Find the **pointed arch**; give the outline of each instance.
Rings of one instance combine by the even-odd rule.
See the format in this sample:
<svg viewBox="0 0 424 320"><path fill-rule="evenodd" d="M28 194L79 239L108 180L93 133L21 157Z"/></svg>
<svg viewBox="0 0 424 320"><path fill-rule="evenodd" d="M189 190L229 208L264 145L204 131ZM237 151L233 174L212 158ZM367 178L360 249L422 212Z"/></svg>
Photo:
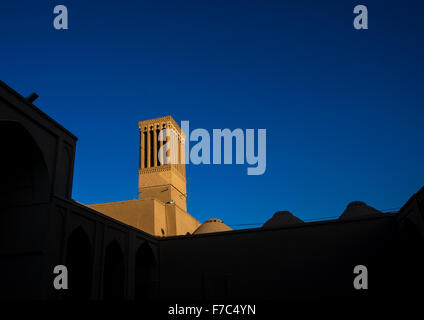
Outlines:
<svg viewBox="0 0 424 320"><path fill-rule="evenodd" d="M69 299L91 299L92 277L92 247L88 236L81 226L74 230L68 238L67 245L65 264L68 270L68 289L65 293L65 297Z"/></svg>
<svg viewBox="0 0 424 320"><path fill-rule="evenodd" d="M157 265L156 261L155 256L150 246L146 241L141 245L140 245L136 253L135 280L135 299L140 300L151 299L156 297L158 288L157 283Z"/></svg>
<svg viewBox="0 0 424 320"><path fill-rule="evenodd" d="M35 140L23 125L16 121L0 121L0 130L2 155L0 158L0 176L2 177L0 181L0 207L13 207L19 205L31 205L49 201L49 176L47 166L42 152Z"/></svg>
<svg viewBox="0 0 424 320"><path fill-rule="evenodd" d="M125 267L124 256L121 248L117 241L113 240L106 248L105 253L104 267L103 286L103 299L111 299L115 300L120 299L124 299L125 295Z"/></svg>

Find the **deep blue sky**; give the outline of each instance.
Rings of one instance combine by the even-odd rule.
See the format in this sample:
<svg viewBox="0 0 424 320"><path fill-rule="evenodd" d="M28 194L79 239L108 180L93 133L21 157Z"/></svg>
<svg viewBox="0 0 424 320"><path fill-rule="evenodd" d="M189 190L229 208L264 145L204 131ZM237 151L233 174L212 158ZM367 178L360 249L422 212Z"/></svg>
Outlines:
<svg viewBox="0 0 424 320"><path fill-rule="evenodd" d="M277 210L288 210L303 219L339 216L350 201L361 200L379 209L399 207L424 184L424 129L423 51L424 6L422 1L217 1L128 1L7 1L0 3L0 78L24 96L34 91L41 95L35 104L79 137L77 148L73 197L84 204L136 198L139 137L137 121L171 114L177 121L190 120L192 128L267 128L267 170L263 176L246 176L246 165L206 166L188 165L187 170L190 213L201 221L215 216L228 224L265 222ZM353 7L358 4L367 4L369 12L369 30L359 32L353 28ZM53 28L53 6L66 4L69 11L69 31L58 31Z"/></svg>

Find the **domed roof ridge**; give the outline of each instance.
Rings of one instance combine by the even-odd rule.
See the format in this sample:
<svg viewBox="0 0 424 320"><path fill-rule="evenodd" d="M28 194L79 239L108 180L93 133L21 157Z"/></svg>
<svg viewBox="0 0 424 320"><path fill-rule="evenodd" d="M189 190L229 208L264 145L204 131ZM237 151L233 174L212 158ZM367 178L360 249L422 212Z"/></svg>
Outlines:
<svg viewBox="0 0 424 320"><path fill-rule="evenodd" d="M368 205L364 202L360 201L354 201L349 203L343 213L340 215L339 219L342 220L352 219L381 214L382 212Z"/></svg>
<svg viewBox="0 0 424 320"><path fill-rule="evenodd" d="M222 220L215 218L210 218L212 219L208 219L193 232L193 234L199 234L210 233L219 232L229 231L233 230L228 226L224 224Z"/></svg>
<svg viewBox="0 0 424 320"><path fill-rule="evenodd" d="M261 227L264 228L278 227L297 224L301 223L305 223L303 221L288 211L278 211Z"/></svg>
<svg viewBox="0 0 424 320"><path fill-rule="evenodd" d="M350 202L347 206L347 208L358 207L363 206L367 206L367 204L365 202L361 201L354 201Z"/></svg>

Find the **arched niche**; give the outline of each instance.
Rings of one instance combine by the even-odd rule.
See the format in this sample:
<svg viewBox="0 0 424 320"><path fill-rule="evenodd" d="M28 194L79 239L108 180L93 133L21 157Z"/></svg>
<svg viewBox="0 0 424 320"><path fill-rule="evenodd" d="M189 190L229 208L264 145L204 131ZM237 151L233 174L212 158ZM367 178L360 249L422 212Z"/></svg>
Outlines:
<svg viewBox="0 0 424 320"><path fill-rule="evenodd" d="M125 269L124 256L121 248L117 241L113 240L106 248L105 253L104 265L103 286L103 298L106 299L115 300L124 299L125 295Z"/></svg>
<svg viewBox="0 0 424 320"><path fill-rule="evenodd" d="M156 297L158 288L157 285L157 263L153 252L150 246L147 242L140 245L136 253L135 266L135 300L141 300L152 299Z"/></svg>
<svg viewBox="0 0 424 320"><path fill-rule="evenodd" d="M89 239L82 227L77 227L71 234L68 239L66 252L65 265L68 270L68 289L65 293L65 297L69 299L90 299L91 297L93 260L92 247Z"/></svg>

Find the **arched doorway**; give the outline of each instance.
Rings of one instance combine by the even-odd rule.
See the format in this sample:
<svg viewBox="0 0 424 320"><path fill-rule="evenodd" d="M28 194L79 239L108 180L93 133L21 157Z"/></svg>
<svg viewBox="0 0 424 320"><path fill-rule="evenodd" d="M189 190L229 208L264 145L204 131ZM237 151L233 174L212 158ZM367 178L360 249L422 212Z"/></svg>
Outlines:
<svg viewBox="0 0 424 320"><path fill-rule="evenodd" d="M40 246L44 235L40 230L45 224L43 219L48 216L50 195L49 190L49 175L44 156L37 143L32 136L22 124L16 121L8 121L0 120L0 249L0 297L10 298L14 297L31 296L31 289L37 287L37 278L33 275L40 270L28 267L27 262L32 252L42 251Z"/></svg>
<svg viewBox="0 0 424 320"><path fill-rule="evenodd" d="M49 198L49 179L47 167L42 153L37 144L29 133L19 122L13 121L0 121L1 150L3 155L0 158L0 206L4 208L28 205L34 205L47 202Z"/></svg>
<svg viewBox="0 0 424 320"><path fill-rule="evenodd" d="M138 249L136 255L135 280L135 300L143 300L155 298L157 294L157 268L156 261L155 257L151 248L147 242L144 242Z"/></svg>
<svg viewBox="0 0 424 320"><path fill-rule="evenodd" d="M78 227L71 235L68 239L65 264L68 270L68 288L65 297L69 299L88 299L91 297L92 279L92 254L91 245L88 237L82 228Z"/></svg>
<svg viewBox="0 0 424 320"><path fill-rule="evenodd" d="M116 239L107 246L105 252L104 274L103 285L104 283L103 292L103 299L124 299L125 295L125 269L124 256L122 250Z"/></svg>

